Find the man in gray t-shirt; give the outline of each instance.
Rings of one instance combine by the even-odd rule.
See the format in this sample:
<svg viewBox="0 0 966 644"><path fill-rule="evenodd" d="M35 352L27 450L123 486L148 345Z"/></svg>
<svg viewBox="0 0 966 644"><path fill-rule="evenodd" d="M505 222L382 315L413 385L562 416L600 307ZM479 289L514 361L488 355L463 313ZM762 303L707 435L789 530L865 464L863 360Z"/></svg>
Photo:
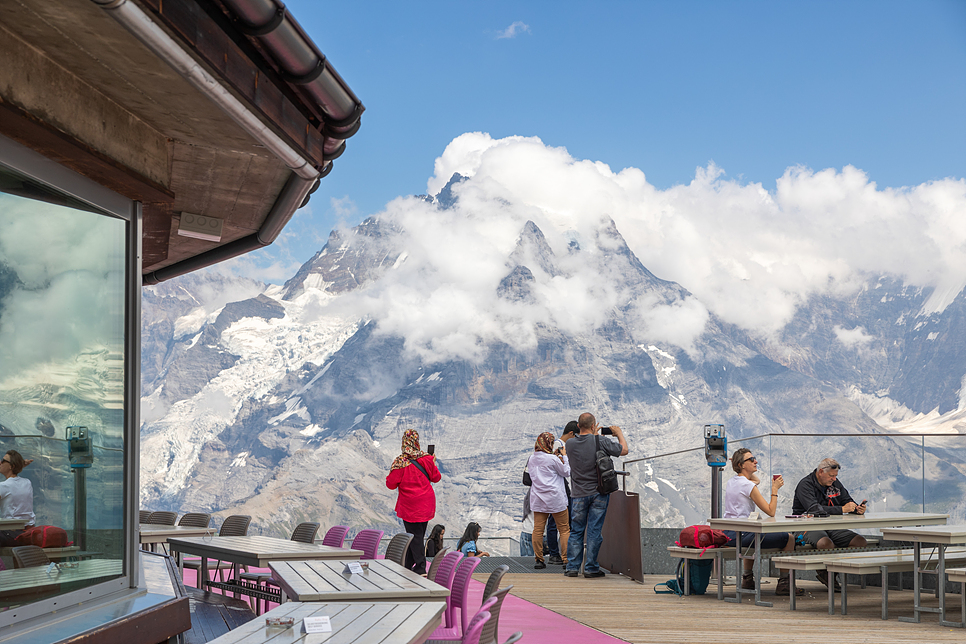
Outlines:
<svg viewBox="0 0 966 644"><path fill-rule="evenodd" d="M618 426L611 426L612 436L600 436L600 428L592 414L584 413L578 419L579 434L567 442L566 448L571 470L572 509L571 514L571 532L568 544L568 562L564 575L576 577L583 560L585 531L587 539L587 559L584 565L584 576L588 578L603 577L604 573L600 570L597 557L602 541L601 531L610 496L597 493L597 476L596 461L597 443L599 438L600 449L612 456L625 456L628 452L626 439Z"/></svg>

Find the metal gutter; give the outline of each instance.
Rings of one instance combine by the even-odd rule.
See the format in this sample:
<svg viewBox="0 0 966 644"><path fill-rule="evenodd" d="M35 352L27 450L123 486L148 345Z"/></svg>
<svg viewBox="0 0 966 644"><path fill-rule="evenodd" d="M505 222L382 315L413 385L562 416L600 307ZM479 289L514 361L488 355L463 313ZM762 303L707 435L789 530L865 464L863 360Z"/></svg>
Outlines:
<svg viewBox="0 0 966 644"><path fill-rule="evenodd" d="M256 140L291 169L292 173L257 233L240 239L142 276L142 283L150 285L202 268L271 244L318 183L322 175L308 160L277 135L216 79L203 68L173 39L134 3L127 0L91 0L106 11L160 58L209 98Z"/></svg>

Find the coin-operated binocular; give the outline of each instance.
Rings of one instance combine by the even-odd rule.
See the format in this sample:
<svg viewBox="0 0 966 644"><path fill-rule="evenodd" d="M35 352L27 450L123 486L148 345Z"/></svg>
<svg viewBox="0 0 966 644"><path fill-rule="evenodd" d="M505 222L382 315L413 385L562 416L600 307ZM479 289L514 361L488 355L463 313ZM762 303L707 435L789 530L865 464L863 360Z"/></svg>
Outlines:
<svg viewBox="0 0 966 644"><path fill-rule="evenodd" d="M70 467L75 476L74 511L74 542L82 550L86 549L87 500L86 485L86 473L93 463L93 446L91 434L86 426L67 426L66 431L66 437Z"/></svg>
<svg viewBox="0 0 966 644"><path fill-rule="evenodd" d="M709 424L704 426L705 440L705 455L707 463L712 469L711 482L711 518L721 518L721 469L728 462L727 449L727 439L725 435L725 426L721 424Z"/></svg>

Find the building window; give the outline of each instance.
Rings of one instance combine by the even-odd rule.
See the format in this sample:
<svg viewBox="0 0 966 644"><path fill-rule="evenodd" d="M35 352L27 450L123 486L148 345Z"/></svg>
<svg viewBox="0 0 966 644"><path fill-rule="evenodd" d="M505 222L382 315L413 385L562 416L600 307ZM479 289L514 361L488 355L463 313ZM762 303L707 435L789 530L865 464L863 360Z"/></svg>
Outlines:
<svg viewBox="0 0 966 644"><path fill-rule="evenodd" d="M0 529L6 541L0 553L5 570L0 570L0 618L22 607L125 577L128 558L125 537L126 426L129 420L125 402L126 293L132 253L129 242L132 223L0 164L0 448L6 461L16 461L13 451L29 462L16 477L9 464L0 469ZM18 534L17 520L57 529L24 532L18 543L47 540L49 558L66 565L48 571L40 581L15 568L9 540ZM68 543L59 548L62 536Z"/></svg>

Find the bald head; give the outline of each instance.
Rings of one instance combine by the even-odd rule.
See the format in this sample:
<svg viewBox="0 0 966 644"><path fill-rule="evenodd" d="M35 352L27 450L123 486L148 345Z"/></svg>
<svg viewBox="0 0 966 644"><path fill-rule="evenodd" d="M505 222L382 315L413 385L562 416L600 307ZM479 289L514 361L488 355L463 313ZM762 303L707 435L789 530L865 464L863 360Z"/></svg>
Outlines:
<svg viewBox="0 0 966 644"><path fill-rule="evenodd" d="M578 419L578 427L581 434L587 434L592 432L596 422L595 417L590 413L582 413Z"/></svg>

